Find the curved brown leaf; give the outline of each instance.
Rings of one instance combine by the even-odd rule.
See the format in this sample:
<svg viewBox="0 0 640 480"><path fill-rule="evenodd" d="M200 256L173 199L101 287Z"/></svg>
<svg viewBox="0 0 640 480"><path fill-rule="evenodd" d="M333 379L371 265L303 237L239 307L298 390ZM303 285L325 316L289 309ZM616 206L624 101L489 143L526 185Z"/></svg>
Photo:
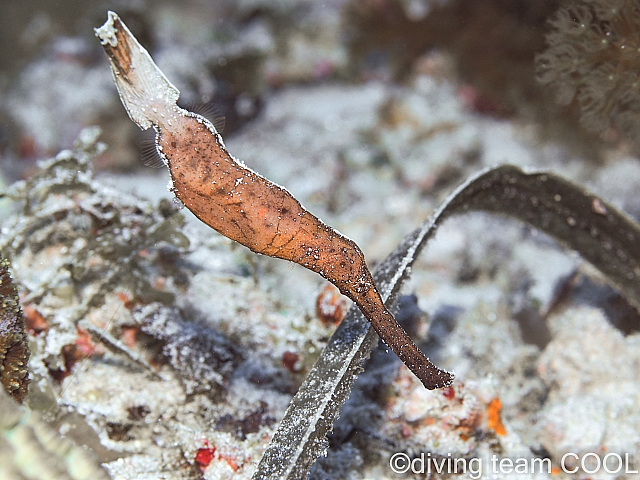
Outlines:
<svg viewBox="0 0 640 480"><path fill-rule="evenodd" d="M416 257L434 235L439 225L450 216L476 210L498 213L509 216L535 227L553 237L565 246L578 252L603 273L640 311L640 226L622 212L582 187L552 173L527 172L510 165L504 165L476 174L454 191L432 217L404 239L376 270L374 277L383 298L389 308L401 287ZM327 447L326 437L339 413L364 362L378 341L361 313L352 308L334 334L292 401L253 475L252 479L305 479L313 463Z"/></svg>

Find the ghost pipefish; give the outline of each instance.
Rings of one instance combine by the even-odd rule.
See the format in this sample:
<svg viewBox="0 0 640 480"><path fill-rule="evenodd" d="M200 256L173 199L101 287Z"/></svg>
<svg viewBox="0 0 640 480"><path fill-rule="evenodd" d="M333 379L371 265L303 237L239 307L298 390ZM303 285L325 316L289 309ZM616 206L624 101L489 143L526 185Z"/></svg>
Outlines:
<svg viewBox="0 0 640 480"><path fill-rule="evenodd" d="M319 274L334 284L344 295L353 300L378 334L429 390L452 384L453 374L440 369L428 360L385 307L359 247L351 240L345 237L310 213L285 189L254 172L230 155L214 126L206 118L177 106L179 92L169 81L115 13L109 11L107 22L95 31L107 54L120 98L131 119L143 130L153 127L156 132L156 148L170 171L173 192L180 201L203 222L220 233L258 253L295 262Z"/></svg>

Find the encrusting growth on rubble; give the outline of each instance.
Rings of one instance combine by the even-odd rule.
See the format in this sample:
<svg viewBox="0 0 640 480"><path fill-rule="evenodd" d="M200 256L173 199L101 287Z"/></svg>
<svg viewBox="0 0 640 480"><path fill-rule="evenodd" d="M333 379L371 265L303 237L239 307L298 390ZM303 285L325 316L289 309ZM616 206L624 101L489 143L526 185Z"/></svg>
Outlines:
<svg viewBox="0 0 640 480"><path fill-rule="evenodd" d="M0 310L0 379L3 387L21 404L28 391L29 378L27 366L30 355L28 344L28 338L25 328L23 312L19 302L17 290L13 283L9 270L9 261L0 255L0 297L1 301Z"/></svg>
<svg viewBox="0 0 640 480"><path fill-rule="evenodd" d="M451 385L453 374L440 369L428 360L385 307L360 250L357 245L307 211L288 191L249 169L230 155L214 126L204 117L176 106L180 92L171 84L115 13L109 12L108 21L96 31L109 59L120 97L131 119L144 130L153 126L156 131L156 148L170 170L173 191L178 199L202 221L222 234L258 253L295 262L321 275L337 286L341 293L353 300L380 336L422 382L428 390Z"/></svg>

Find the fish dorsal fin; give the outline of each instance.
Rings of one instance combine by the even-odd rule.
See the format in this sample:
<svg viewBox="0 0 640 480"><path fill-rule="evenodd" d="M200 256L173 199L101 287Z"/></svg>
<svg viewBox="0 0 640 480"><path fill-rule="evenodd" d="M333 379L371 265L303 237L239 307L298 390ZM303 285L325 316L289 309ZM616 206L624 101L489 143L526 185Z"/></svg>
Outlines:
<svg viewBox="0 0 640 480"><path fill-rule="evenodd" d="M218 133L222 134L224 130L226 122L226 118L219 106L213 102L190 102L185 108L186 110L200 115L204 117L212 123Z"/></svg>
<svg viewBox="0 0 640 480"><path fill-rule="evenodd" d="M184 108L189 111L203 116L213 124L217 132L221 134L225 129L226 118L223 114L222 110L214 102L194 102L189 104ZM156 134L154 130L148 137L141 140L139 145L142 164L152 168L160 168L166 165L157 150L156 142L155 138Z"/></svg>
<svg viewBox="0 0 640 480"><path fill-rule="evenodd" d="M156 134L153 130L152 134L140 141L139 145L140 153L140 157L143 164L149 167L156 168L160 168L166 165L158 152L155 138Z"/></svg>

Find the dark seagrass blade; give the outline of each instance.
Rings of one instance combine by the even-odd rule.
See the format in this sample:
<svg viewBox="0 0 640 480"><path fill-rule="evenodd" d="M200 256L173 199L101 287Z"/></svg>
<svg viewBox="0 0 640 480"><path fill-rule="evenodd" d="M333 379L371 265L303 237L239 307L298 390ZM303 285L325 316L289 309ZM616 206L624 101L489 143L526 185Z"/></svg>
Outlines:
<svg viewBox="0 0 640 480"><path fill-rule="evenodd" d="M510 216L534 227L553 237L567 248L575 250L602 272L626 297L640 311L640 226L625 214L582 187L552 173L527 172L508 164L477 173L455 190L430 219L409 235L376 269L374 276L383 300L391 307L416 257L444 220L452 215L478 210ZM253 479L305 479L313 463L328 448L326 437L372 349L377 345L377 336L359 310L353 307L334 334L292 401L253 475Z"/></svg>

